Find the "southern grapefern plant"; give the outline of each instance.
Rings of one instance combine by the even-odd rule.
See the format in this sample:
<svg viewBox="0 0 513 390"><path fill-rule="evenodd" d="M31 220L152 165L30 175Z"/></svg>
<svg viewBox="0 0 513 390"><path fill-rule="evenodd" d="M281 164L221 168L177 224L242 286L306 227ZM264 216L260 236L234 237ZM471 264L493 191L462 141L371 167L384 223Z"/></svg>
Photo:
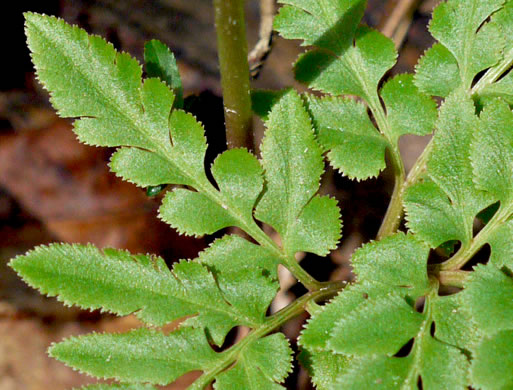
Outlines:
<svg viewBox="0 0 513 390"><path fill-rule="evenodd" d="M50 92L53 105L61 116L77 118L73 128L80 141L91 145L117 147L109 165L117 175L142 187L175 184L163 199L159 217L185 235L205 235L235 225L253 240L231 234L217 240L194 260L183 260L169 269L161 258L90 246L58 244L37 248L9 263L31 286L68 304L125 315L135 313L147 326L122 334L93 334L69 339L50 347L50 355L92 376L119 380L117 385L96 384L88 389L149 389L170 383L188 371L203 371L190 388L199 390L213 383L215 389L280 389L291 368L292 352L286 337L276 329L306 309L311 315L298 341L301 351L298 357L318 389L467 389L507 389L513 387L513 116L513 77L513 0L446 0L435 9L429 29L438 42L420 59L414 75L399 75L380 85L398 57L392 42L378 32L359 24L365 8L364 0L284 0L274 25L283 38L300 39L308 48L295 65L296 78L324 96L287 91L278 93L254 92L254 109L265 118L266 128L259 160L244 148L234 148L220 154L209 169L214 181L208 180L204 164L206 145L202 125L182 109L182 89L174 58L165 46L154 40L145 47L147 78L143 80L139 63L102 40L55 18L26 13L26 32L39 79ZM318 195L324 156L341 174L360 181L377 175L384 169L387 152L396 182L390 205L376 240L363 246L351 258L357 281L344 289L344 282L320 282L311 277L294 258L301 251L324 256L337 247L341 230L339 210L333 198ZM310 291L279 312L267 316L267 309L279 289L276 268L281 263ZM434 137L407 177L399 152L398 139L404 134L428 135L434 130ZM237 325L250 328L248 335L233 346L220 350L228 332ZM485 245L492 249L489 258L471 268L468 264ZM279 246L261 228L268 224L281 236ZM181 319L178 329L165 335L158 327ZM436 263L431 255L434 251L447 255ZM407 231L399 231L404 213ZM432 96L440 97L439 109Z"/></svg>

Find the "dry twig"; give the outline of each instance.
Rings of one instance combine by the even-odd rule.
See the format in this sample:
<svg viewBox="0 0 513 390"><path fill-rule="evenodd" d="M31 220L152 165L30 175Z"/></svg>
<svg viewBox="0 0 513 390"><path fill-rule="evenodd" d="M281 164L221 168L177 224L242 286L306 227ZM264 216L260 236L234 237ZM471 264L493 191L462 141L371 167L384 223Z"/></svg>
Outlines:
<svg viewBox="0 0 513 390"><path fill-rule="evenodd" d="M397 49L403 44L412 21L413 14L419 4L419 0L398 0L398 1L391 14L386 20L381 30L384 35L391 38L394 42Z"/></svg>
<svg viewBox="0 0 513 390"><path fill-rule="evenodd" d="M250 65L250 74L253 79L257 78L272 48L273 28L273 21L275 10L275 5L274 0L260 0L260 20L259 39L255 46L248 55L248 61Z"/></svg>

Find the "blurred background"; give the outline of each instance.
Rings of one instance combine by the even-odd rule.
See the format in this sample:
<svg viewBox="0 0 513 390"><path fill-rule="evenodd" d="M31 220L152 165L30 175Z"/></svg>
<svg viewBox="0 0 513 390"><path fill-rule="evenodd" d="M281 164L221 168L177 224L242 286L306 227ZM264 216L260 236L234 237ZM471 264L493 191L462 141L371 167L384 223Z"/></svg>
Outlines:
<svg viewBox="0 0 513 390"><path fill-rule="evenodd" d="M209 145L209 160L224 149L223 118L211 0L76 0L20 0L4 7L2 29L4 55L0 80L0 390L62 390L92 382L46 356L46 350L50 343L67 336L93 331L123 331L139 325L133 317L118 318L65 307L53 299L45 298L23 284L6 265L9 259L38 245L56 241L92 243L100 247L126 248L133 252L155 253L164 257L169 264L178 259L193 258L216 237L195 239L180 236L155 217L161 199L147 197L144 190L119 180L106 168L112 150L80 145L71 130L71 122L57 117L48 102L48 96L35 79L23 31L23 11L31 11L60 16L68 22L105 37L120 50L126 51L141 60L145 41L156 38L167 44L176 55L190 109L205 124ZM302 261L305 267L319 279L351 279L348 260L352 252L364 242L374 238L386 209L393 184L392 176L386 170L379 178L360 183L350 181L327 169L321 192L329 193L339 200L344 223L343 240L339 249L326 260L308 254ZM364 22L393 37L400 50L400 61L390 74L412 72L419 56L433 43L426 26L437 0L370 0ZM272 51L254 87L276 89L291 86L305 90L294 81L291 66L301 50L296 42L275 37ZM249 49L258 41L260 0L247 0ZM411 136L400 140L407 169L411 166L428 140ZM283 276L282 285L290 289L274 304L277 309L305 291ZM297 366L286 384L288 389L311 389L306 375ZM295 339L305 316L287 324L283 330L291 339ZM190 373L167 389L184 389L195 377ZM256 137L261 136L263 125L255 118Z"/></svg>

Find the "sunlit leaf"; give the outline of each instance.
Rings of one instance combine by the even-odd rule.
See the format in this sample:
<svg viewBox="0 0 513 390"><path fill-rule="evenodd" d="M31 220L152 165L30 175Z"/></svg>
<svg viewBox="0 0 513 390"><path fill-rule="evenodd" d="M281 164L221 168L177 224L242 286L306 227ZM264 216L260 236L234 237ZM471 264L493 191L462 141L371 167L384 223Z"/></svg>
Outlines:
<svg viewBox="0 0 513 390"><path fill-rule="evenodd" d="M291 255L298 251L307 251L325 256L330 250L335 249L339 239L341 226L339 211L335 201L326 197L315 197L320 185L320 177L323 171L323 164L321 150L315 139L311 122L300 97L294 92L288 92L273 108L266 123L267 129L261 148L262 152L262 164L265 171L266 189L255 210L255 217L273 227L280 235L286 252Z"/></svg>

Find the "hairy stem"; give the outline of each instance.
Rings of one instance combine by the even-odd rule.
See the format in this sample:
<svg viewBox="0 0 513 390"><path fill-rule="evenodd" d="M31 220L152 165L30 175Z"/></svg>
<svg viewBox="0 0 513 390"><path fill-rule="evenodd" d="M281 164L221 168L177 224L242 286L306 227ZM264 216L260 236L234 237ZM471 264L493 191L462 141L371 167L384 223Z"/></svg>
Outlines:
<svg viewBox="0 0 513 390"><path fill-rule="evenodd" d="M398 170L394 169L396 176L396 182L390 205L385 218L378 234L378 239L383 237L394 231L394 223L400 223L403 211L402 204L402 193L410 186L414 184L425 171L427 162L429 160L433 147L433 138L431 140L417 160L408 175L405 184L398 188L397 175ZM488 70L485 74L472 89L472 95L478 94L484 87L493 83L509 69L513 64L513 48L505 57L503 61L498 65ZM461 256L465 255L462 252ZM457 261L463 261L461 259ZM453 264L452 262L448 264Z"/></svg>
<svg viewBox="0 0 513 390"><path fill-rule="evenodd" d="M431 153L433 149L433 140L432 138L421 154L417 159L415 163L408 174L406 182L406 188L414 184L425 171L427 162L429 160Z"/></svg>
<svg viewBox="0 0 513 390"><path fill-rule="evenodd" d="M438 277L439 282L443 285L456 287L463 288L464 283L466 279L467 279L471 272L467 271L440 271Z"/></svg>
<svg viewBox="0 0 513 390"><path fill-rule="evenodd" d="M394 188L388 208L381 226L377 235L377 239L379 240L396 232L402 219L403 213L403 196L406 184L405 179L405 173L404 166L399 153L398 149L397 149L391 153L392 167L394 171L395 181Z"/></svg>
<svg viewBox="0 0 513 390"><path fill-rule="evenodd" d="M286 256L277 244L255 224L253 226L249 226L244 230L249 234L261 245L275 252L282 260L282 264L293 274L296 279L306 287L310 291L320 290L324 284L318 281L305 271L293 256Z"/></svg>
<svg viewBox="0 0 513 390"><path fill-rule="evenodd" d="M397 144L396 140L392 140L388 135L390 133L388 121L383 108L377 96L373 99L369 99L369 105L377 124L382 134L388 139L390 146L388 149L390 151L391 163L395 179L394 189L391 198L386 214L377 235L378 240L390 235L396 232L400 224L403 213L403 194L405 186L405 169Z"/></svg>
<svg viewBox="0 0 513 390"><path fill-rule="evenodd" d="M501 207L490 221L486 225L466 246L462 246L458 252L452 257L441 265L441 270L455 271L459 270L483 247L487 242L491 234L508 220L511 215L513 210L509 207L503 208Z"/></svg>
<svg viewBox="0 0 513 390"><path fill-rule="evenodd" d="M215 17L221 78L223 93L227 142L229 147L246 147L251 150L253 146L252 135L252 115L250 93L250 80L244 11L244 0L214 0ZM281 249L253 222L244 224L243 229L260 244L270 249L282 258L283 263L300 282L311 291L318 289L322 286L300 266L295 259L285 256ZM215 190L206 186L203 190L213 199L219 202L221 200ZM244 221L240 216L236 216L239 220Z"/></svg>
<svg viewBox="0 0 513 390"><path fill-rule="evenodd" d="M310 291L319 290L324 284L319 282L302 268L293 256L287 256L281 248L257 225L253 219L249 220L236 209L228 206L227 210L240 224L238 226L243 230L259 244L273 252L276 256L280 258L282 263L294 276L302 284ZM209 181L202 181L194 183L194 188L203 193L218 204L230 204L225 199L222 193L215 189Z"/></svg>
<svg viewBox="0 0 513 390"><path fill-rule="evenodd" d="M304 312L308 303L314 301L326 300L333 296L343 289L347 284L343 282L331 282L320 289L306 294L289 305L268 318L264 324L253 330L241 341L223 353L225 357L196 380L188 389L195 390L203 389L214 380L215 376L222 372L233 364L247 345L265 336L293 318Z"/></svg>
<svg viewBox="0 0 513 390"><path fill-rule="evenodd" d="M227 143L230 148L237 147L246 147L252 150L252 116L250 90L249 66L247 58L248 54L244 10L244 0L214 0L215 18L219 59L224 106Z"/></svg>
<svg viewBox="0 0 513 390"><path fill-rule="evenodd" d="M424 320L414 340L413 346L408 356L411 357L412 361L405 383L415 383L422 365L423 354L422 352L425 348L426 339L431 339L430 331L433 320L433 308L432 301L437 298L438 284L436 284L436 287L431 289L426 298L423 311Z"/></svg>
<svg viewBox="0 0 513 390"><path fill-rule="evenodd" d="M497 66L490 68L476 84L472 89L472 95L477 94L483 90L486 86L491 84L498 80L513 64L513 49L511 49L506 55L502 61Z"/></svg>
<svg viewBox="0 0 513 390"><path fill-rule="evenodd" d="M469 244L461 247L459 251L451 258L441 265L441 270L450 272L460 270L477 252L486 242L490 234L510 215L510 211L500 209L492 219L481 231L477 236L473 238ZM489 69L471 90L472 95L478 94L487 86L497 81L513 64L513 48L507 54L501 63L494 67ZM431 152L433 148L433 138L422 154L416 162L409 175L407 181L408 186L414 184L420 175L424 171Z"/></svg>
<svg viewBox="0 0 513 390"><path fill-rule="evenodd" d="M309 274L298 262L293 256L285 258L284 257L283 264L292 274L299 281L310 291L314 291L320 289L324 283L318 281Z"/></svg>
<svg viewBox="0 0 513 390"><path fill-rule="evenodd" d="M471 90L471 94L475 95L479 93L487 86L497 81L513 64L513 48L505 57L501 63L494 67L489 69ZM408 187L416 182L421 174L425 171L427 160L428 162L433 146L433 138L431 140L417 160L407 177L407 187Z"/></svg>

